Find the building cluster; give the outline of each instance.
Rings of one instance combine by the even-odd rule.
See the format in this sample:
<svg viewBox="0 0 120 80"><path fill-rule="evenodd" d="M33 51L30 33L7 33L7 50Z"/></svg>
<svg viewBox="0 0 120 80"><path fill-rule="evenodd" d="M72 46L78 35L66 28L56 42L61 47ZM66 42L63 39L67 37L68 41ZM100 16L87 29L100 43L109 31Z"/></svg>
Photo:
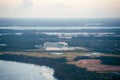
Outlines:
<svg viewBox="0 0 120 80"><path fill-rule="evenodd" d="M44 49L47 51L66 51L79 50L87 50L85 48L81 47L70 47L69 48L68 43L64 42L47 42L45 43L44 44Z"/></svg>
<svg viewBox="0 0 120 80"><path fill-rule="evenodd" d="M65 42L48 42L44 43L44 49L48 51L56 50L57 51L64 50L68 50L69 48L68 49L68 44Z"/></svg>

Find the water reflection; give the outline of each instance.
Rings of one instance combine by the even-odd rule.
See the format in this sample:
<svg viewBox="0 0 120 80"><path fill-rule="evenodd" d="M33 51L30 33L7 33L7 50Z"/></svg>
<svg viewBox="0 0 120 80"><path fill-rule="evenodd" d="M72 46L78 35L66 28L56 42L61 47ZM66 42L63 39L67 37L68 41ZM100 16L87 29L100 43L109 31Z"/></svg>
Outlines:
<svg viewBox="0 0 120 80"><path fill-rule="evenodd" d="M31 64L20 63L16 62L2 61L0 59L0 80L57 80L53 77L54 71L53 69L46 66L38 66Z"/></svg>

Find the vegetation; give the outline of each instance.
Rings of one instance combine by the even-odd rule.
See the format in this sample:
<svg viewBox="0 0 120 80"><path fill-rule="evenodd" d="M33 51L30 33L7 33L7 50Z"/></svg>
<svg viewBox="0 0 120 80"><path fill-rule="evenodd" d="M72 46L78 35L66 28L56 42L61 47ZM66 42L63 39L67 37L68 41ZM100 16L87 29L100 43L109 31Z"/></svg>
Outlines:
<svg viewBox="0 0 120 80"><path fill-rule="evenodd" d="M119 80L120 77L118 76L113 76L112 74L112 76L109 74L104 74L106 73L102 74L104 73L99 74L95 72L90 72L85 69L80 68L73 65L67 64L66 63L66 59L64 58L58 58L54 59L50 58L46 58L42 57L44 58L30 57L22 55L16 55L6 54L2 54L4 55L0 55L0 60L15 61L19 62L28 63L39 65L44 65L48 66L52 68L54 68L55 71L54 76L59 80Z"/></svg>
<svg viewBox="0 0 120 80"><path fill-rule="evenodd" d="M1 34L8 33L12 33L8 35L1 35L0 37L0 44L7 44L7 46L0 46L0 51L20 51L24 50L39 49L34 46L37 45L43 45L43 43L48 42L57 42L62 41L67 42L69 46L75 46L84 47L89 49L89 51L99 52L108 53L119 54L120 50L119 51L120 47L120 37L115 35L119 35L119 30L114 29L110 30L112 29L108 30L98 30L100 31L96 30L74 30L77 32L96 33L102 33L100 32L104 33L108 32L109 33L116 33L114 34L110 34L106 36L97 36L93 35L85 36L83 35L75 36L71 39L63 39L56 37L58 36L52 35L40 34L36 34L36 32L40 33L41 32L53 32L51 31L30 31L18 30L20 31L14 30L0 30L0 32ZM16 35L13 33L20 33L20 32L24 34L20 35ZM75 32L73 31L68 31L70 30L66 31L64 30L62 31L63 33L67 31L68 32ZM61 32L60 30L59 32ZM25 45L22 45L23 44Z"/></svg>
<svg viewBox="0 0 120 80"><path fill-rule="evenodd" d="M118 57L106 56L97 57L93 57L81 56L83 57L78 57L74 59L75 61L83 59L98 59L102 60L102 64L111 65L115 65L120 66L120 58Z"/></svg>

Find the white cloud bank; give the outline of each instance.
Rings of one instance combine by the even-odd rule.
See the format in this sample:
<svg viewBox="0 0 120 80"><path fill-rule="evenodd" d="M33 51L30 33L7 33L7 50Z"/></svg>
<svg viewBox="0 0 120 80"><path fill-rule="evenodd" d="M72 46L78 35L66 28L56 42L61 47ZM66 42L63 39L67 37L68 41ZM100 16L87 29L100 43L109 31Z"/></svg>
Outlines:
<svg viewBox="0 0 120 80"><path fill-rule="evenodd" d="M120 18L120 7L119 2L120 4L120 0L0 0L0 17L9 17L18 18L16 17L23 18L114 18L112 17Z"/></svg>

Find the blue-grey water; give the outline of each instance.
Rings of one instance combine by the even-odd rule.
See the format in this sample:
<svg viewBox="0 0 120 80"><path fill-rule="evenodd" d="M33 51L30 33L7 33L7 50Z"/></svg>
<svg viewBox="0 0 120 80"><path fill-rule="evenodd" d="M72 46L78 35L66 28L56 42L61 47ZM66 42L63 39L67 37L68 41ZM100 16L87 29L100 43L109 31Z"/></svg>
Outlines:
<svg viewBox="0 0 120 80"><path fill-rule="evenodd" d="M97 19L11 19L13 18L9 19L5 18L7 19L2 18L4 19L0 19L0 26L29 26L27 27L31 26L35 26L33 27L38 26L52 26L50 27L55 26L59 27L61 26L65 27L68 26L66 27L72 26L70 27L77 26L79 27L84 26L105 26L109 27L114 26L120 26L120 19L118 18L111 18L99 19L95 18Z"/></svg>
<svg viewBox="0 0 120 80"><path fill-rule="evenodd" d="M53 69L46 66L39 66L31 64L20 63L16 62L4 61L0 60L0 80L58 80L52 75L54 74L54 70Z"/></svg>

